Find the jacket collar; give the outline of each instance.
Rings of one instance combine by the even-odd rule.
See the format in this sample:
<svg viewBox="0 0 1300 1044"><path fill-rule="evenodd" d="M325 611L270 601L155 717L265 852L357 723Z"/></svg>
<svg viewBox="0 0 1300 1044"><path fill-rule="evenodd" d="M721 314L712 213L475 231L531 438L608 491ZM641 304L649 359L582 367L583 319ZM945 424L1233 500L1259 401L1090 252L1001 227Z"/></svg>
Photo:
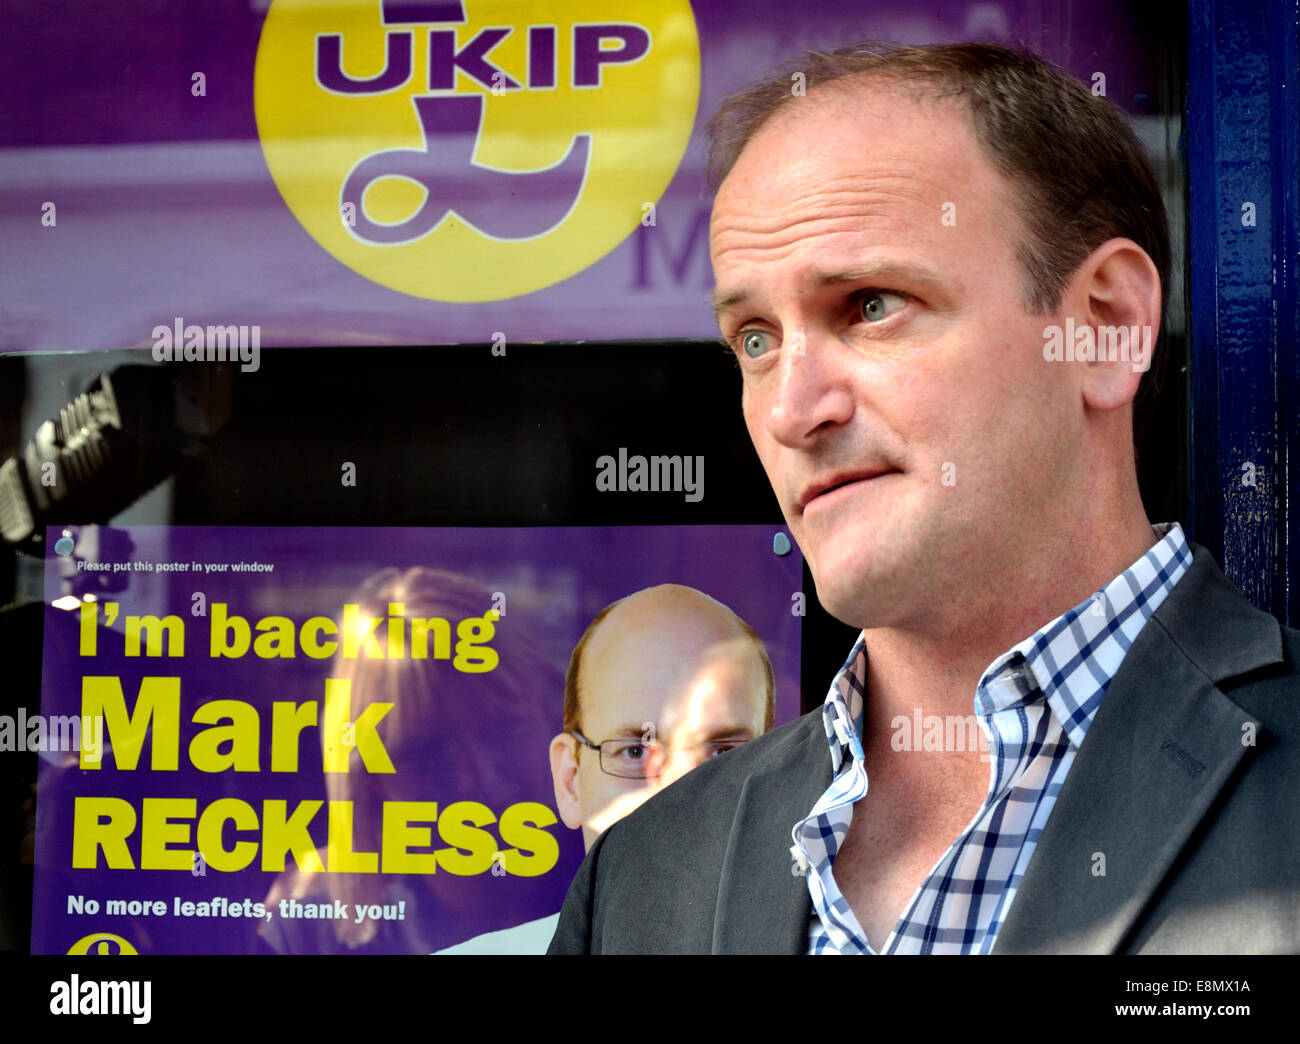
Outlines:
<svg viewBox="0 0 1300 1044"><path fill-rule="evenodd" d="M1253 607L1223 575L1208 552L1193 543L1193 563L1137 637L1116 674L1075 759L992 949L995 954L1036 952L1109 953L1124 949L1139 917L1231 775L1254 747L1243 739L1250 726L1258 743L1262 724L1230 700L1217 686L1223 681L1283 661L1281 630L1275 618Z"/></svg>
<svg viewBox="0 0 1300 1044"><path fill-rule="evenodd" d="M796 873L790 850L793 822L804 816L831 781L831 765L820 708L801 717L767 763L746 779L733 820L722 868L713 934L713 953L800 954L806 952L808 928L812 909L806 878Z"/></svg>

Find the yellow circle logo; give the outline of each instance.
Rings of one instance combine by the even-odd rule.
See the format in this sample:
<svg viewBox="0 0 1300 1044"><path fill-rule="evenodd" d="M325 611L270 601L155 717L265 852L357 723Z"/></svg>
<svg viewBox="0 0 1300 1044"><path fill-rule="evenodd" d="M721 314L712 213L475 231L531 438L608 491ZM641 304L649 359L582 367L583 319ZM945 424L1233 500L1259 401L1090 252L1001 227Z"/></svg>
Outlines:
<svg viewBox="0 0 1300 1044"><path fill-rule="evenodd" d="M318 243L341 262L382 286L439 301L472 302L516 297L559 282L603 258L649 216L682 160L694 121L699 91L699 41L688 0L567 0L563 4L491 0L272 0L255 61L255 109L266 164L291 211Z"/></svg>
<svg viewBox="0 0 1300 1044"><path fill-rule="evenodd" d="M86 936L74 943L66 953L70 955L137 955L135 948L125 939L114 934L103 932Z"/></svg>

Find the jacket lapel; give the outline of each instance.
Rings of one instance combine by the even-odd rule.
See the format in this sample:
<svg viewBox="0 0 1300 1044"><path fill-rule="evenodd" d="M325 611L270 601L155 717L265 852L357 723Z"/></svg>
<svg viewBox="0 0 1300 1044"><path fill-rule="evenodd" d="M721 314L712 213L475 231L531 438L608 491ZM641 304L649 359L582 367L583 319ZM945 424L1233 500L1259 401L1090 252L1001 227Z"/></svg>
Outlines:
<svg viewBox="0 0 1300 1044"><path fill-rule="evenodd" d="M820 709L805 716L770 762L754 771L745 783L732 824L721 873L713 936L713 953L798 954L805 952L811 904L806 878L792 872L791 831L796 821L806 816L831 781L830 755Z"/></svg>
<svg viewBox="0 0 1300 1044"><path fill-rule="evenodd" d="M1145 906L1234 771L1253 748L1243 741L1248 723L1258 743L1263 728L1216 687L1218 682L1282 660L1281 630L1275 619L1255 608L1227 581L1205 549L1193 545L1194 562L1137 637L1107 691L1066 778L998 936L993 953L1111 953L1122 949Z"/></svg>

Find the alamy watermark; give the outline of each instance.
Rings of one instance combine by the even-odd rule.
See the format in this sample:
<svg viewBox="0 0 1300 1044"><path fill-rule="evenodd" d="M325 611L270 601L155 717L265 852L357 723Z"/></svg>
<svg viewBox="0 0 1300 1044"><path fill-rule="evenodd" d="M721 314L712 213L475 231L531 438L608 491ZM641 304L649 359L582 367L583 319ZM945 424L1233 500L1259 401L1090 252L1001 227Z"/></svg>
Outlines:
<svg viewBox="0 0 1300 1044"><path fill-rule="evenodd" d="M260 365L260 325L186 325L181 317L176 317L171 327L160 323L150 331L153 338L152 355L157 362L198 361L213 362L240 362L243 372L256 372Z"/></svg>
<svg viewBox="0 0 1300 1044"><path fill-rule="evenodd" d="M680 492L685 494L685 500L692 503L699 502L704 494L703 482L704 456L627 455L627 448L619 447L617 456L603 455L596 460L596 489L603 492Z"/></svg>
<svg viewBox="0 0 1300 1044"><path fill-rule="evenodd" d="M103 757L104 718L98 715L81 717L74 715L52 716L28 715L25 708L19 706L17 715L0 715L0 752L25 751L29 752L52 751L79 751L84 761L97 762Z"/></svg>
<svg viewBox="0 0 1300 1044"><path fill-rule="evenodd" d="M53 1015L130 1015L134 1024L148 1024L151 1019L151 980L124 980L110 981L90 979L82 981L77 973L73 973L68 980L57 980L51 983L49 1009Z"/></svg>
<svg viewBox="0 0 1300 1044"><path fill-rule="evenodd" d="M896 715L891 720L891 748L896 751L912 751L943 752L980 750L981 760L987 763L991 760L989 740L975 715L923 715L920 707L914 708L912 716Z"/></svg>
<svg viewBox="0 0 1300 1044"><path fill-rule="evenodd" d="M1146 372L1150 367L1152 358L1153 332L1151 326L1115 326L1082 324L1076 328L1073 317L1068 317L1065 327L1051 325L1044 327L1043 357L1046 361L1087 362L1130 362L1135 372Z"/></svg>

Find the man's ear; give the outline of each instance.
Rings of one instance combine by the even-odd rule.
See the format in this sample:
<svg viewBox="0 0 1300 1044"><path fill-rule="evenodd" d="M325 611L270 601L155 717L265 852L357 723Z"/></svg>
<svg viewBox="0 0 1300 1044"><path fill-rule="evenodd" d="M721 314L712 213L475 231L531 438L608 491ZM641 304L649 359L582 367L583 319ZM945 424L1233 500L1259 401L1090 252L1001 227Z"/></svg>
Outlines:
<svg viewBox="0 0 1300 1044"><path fill-rule="evenodd" d="M1132 240L1114 237L1094 250L1076 272L1070 291L1076 306L1076 333L1085 323L1094 332L1093 361L1086 363L1082 376L1082 390L1087 407L1107 412L1131 404L1144 374L1150 367L1159 327L1162 293L1158 272L1148 254ZM1082 351L1076 344L1076 356Z"/></svg>
<svg viewBox="0 0 1300 1044"><path fill-rule="evenodd" d="M584 825L576 788L577 763L574 737L566 733L560 733L553 738L548 748L557 809L564 824L572 830Z"/></svg>

